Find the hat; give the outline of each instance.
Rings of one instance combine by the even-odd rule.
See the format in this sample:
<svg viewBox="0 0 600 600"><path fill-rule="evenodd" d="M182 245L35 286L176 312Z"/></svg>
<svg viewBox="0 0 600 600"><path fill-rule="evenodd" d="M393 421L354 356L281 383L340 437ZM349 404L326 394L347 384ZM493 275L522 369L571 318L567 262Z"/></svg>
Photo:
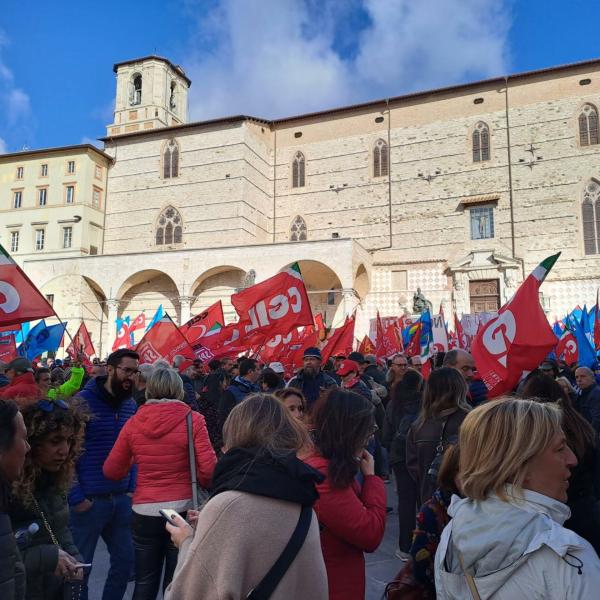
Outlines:
<svg viewBox="0 0 600 600"><path fill-rule="evenodd" d="M352 372L359 373L359 367L358 363L352 360L347 359L342 362L340 366L336 372L339 376L343 377L347 375Z"/></svg>
<svg viewBox="0 0 600 600"><path fill-rule="evenodd" d="M364 361L366 363L373 364L377 364L377 359L375 355L371 354L367 354L366 356L365 354Z"/></svg>
<svg viewBox="0 0 600 600"><path fill-rule="evenodd" d="M348 356L348 359L354 361L359 364L365 363L365 359L363 354L359 352L353 351L355 352L351 352Z"/></svg>
<svg viewBox="0 0 600 600"><path fill-rule="evenodd" d="M6 365L5 369L7 370L11 369L22 373L30 371L31 372L33 371L31 362L25 358L15 358L10 362Z"/></svg>
<svg viewBox="0 0 600 600"><path fill-rule="evenodd" d="M278 374L282 374L285 373L285 369L281 362L271 362L268 366L272 371Z"/></svg>
<svg viewBox="0 0 600 600"><path fill-rule="evenodd" d="M308 357L312 357L317 358L322 361L322 356L320 351L319 348L315 347L309 347L305 349L303 356L304 358Z"/></svg>

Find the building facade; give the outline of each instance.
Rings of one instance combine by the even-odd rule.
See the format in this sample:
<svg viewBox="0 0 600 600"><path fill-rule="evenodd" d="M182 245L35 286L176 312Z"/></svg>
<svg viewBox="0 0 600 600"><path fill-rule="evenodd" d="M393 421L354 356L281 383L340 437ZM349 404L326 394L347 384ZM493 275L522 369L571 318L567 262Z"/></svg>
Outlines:
<svg viewBox="0 0 600 600"><path fill-rule="evenodd" d="M459 314L495 310L511 296L522 279L545 257L561 250L563 254L542 289L542 302L551 319L579 304L594 302L600 279L600 153L598 123L600 100L600 60L494 79L274 121L244 116L192 123L185 122L189 81L182 69L157 56L116 64L117 90L114 122L108 125L104 153L111 158L106 185L103 256L26 258L25 269L44 290L66 287L64 312L76 311L79 298L105 351L114 337L114 316L152 311L160 304L180 321L255 279L259 281L299 259L314 309L323 313L329 326L337 326L347 312L357 309L357 336L365 333L374 314L395 315L412 311L413 296L419 287L434 307ZM2 182L4 198L13 191ZM226 315L235 315L226 301Z"/></svg>

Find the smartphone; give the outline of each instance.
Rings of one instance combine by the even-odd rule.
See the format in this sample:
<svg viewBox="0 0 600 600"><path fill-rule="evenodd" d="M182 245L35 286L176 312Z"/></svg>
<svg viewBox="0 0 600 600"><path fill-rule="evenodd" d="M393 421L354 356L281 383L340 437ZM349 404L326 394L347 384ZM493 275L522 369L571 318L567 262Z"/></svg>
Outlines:
<svg viewBox="0 0 600 600"><path fill-rule="evenodd" d="M172 524L176 526L175 517L180 516L178 512L174 510L164 508L166 509L159 509L159 513L168 521Z"/></svg>
<svg viewBox="0 0 600 600"><path fill-rule="evenodd" d="M92 565L92 563L76 563L75 566L75 568L90 568Z"/></svg>

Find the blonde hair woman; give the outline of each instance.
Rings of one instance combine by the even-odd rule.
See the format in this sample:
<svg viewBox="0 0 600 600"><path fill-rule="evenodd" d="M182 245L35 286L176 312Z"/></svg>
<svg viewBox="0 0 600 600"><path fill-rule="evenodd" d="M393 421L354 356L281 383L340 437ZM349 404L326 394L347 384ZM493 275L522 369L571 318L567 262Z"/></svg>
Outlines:
<svg viewBox="0 0 600 600"><path fill-rule="evenodd" d="M327 578L320 544L319 525L312 511L302 508L312 506L318 497L315 484L323 480L323 475L297 459L296 453L310 442L304 425L297 421L280 401L270 394L253 394L233 408L224 425L224 454L219 460L213 476L213 492L197 519L195 532L186 522L178 518L175 525L167 524L174 543L180 548L176 574L165 596L166 600L210 600L224 598L255 598L248 594L259 586L280 556L302 520L301 515L307 515L308 532L298 552L270 596L270 600L327 599Z"/></svg>
<svg viewBox="0 0 600 600"><path fill-rule="evenodd" d="M573 532L561 526L571 513L565 504L571 469L578 463L567 444L561 426L562 415L558 406L527 400L507 398L487 403L470 412L463 422L460 432L460 479L464 500L454 496L448 512L452 519L444 531L435 559L435 577L438 599L477 599L512 600L518 598L568 599L597 597L600 586L600 560L589 543Z"/></svg>

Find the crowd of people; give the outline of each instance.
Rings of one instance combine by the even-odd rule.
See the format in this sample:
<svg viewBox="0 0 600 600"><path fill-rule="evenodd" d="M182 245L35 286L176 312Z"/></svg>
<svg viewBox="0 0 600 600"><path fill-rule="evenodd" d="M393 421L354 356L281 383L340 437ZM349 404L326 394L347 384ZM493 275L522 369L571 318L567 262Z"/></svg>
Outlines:
<svg viewBox="0 0 600 600"><path fill-rule="evenodd" d="M361 600L365 597L365 554L378 549L393 511L389 486L395 481L398 503L398 576L386 586L386 598L498 599L535 598L594 598L600 586L600 460L597 447L600 428L600 389L595 371L549 359L523 378L511 396L489 399L470 353L457 349L438 354L426 379L421 359L398 354L385 361L355 351L324 362L319 349L306 348L302 368L289 379L281 363L260 364L254 358L195 360L192 364L183 356L142 365L135 350L119 349L105 360L45 361L35 365L22 357L0 366L0 589L2 600L86 600L98 542L102 537L111 561L102 592L102 600L122 600L131 581L134 600L154 600L162 592L166 600L258 599Z"/></svg>

